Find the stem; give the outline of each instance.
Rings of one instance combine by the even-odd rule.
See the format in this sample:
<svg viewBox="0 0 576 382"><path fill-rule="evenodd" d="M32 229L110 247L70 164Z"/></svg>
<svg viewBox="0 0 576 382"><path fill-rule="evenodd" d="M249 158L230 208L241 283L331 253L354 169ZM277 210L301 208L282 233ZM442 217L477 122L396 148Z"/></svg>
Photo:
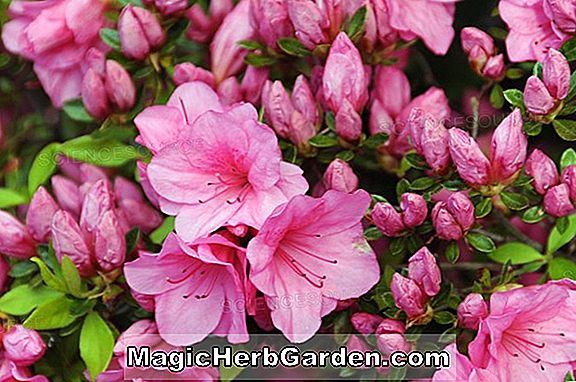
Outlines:
<svg viewBox="0 0 576 382"><path fill-rule="evenodd" d="M479 121L480 103L487 90L492 86L493 82L489 81L484 84L480 90L478 95L471 98L471 105L473 113L472 138L476 138L478 134L479 125Z"/></svg>

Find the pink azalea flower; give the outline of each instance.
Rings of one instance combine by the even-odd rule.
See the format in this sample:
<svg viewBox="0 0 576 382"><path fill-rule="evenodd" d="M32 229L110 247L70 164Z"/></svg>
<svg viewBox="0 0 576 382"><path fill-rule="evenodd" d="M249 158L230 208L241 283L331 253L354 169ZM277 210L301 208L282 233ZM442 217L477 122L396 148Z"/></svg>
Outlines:
<svg viewBox="0 0 576 382"><path fill-rule="evenodd" d="M329 190L319 199L303 196L296 196L285 205L279 208L266 220L258 234L248 245L247 256L251 266L250 280L266 297L273 323L293 342L303 342L310 338L321 326L321 317L336 309L336 301L360 296L367 292L379 279L379 267L374 253L363 237L361 220L370 203L370 197L365 191L359 190L351 194Z"/></svg>
<svg viewBox="0 0 576 382"><path fill-rule="evenodd" d="M481 320L478 335L469 346L469 351L472 362L475 367L489 370L498 375L500 381L520 381L529 376L532 381L562 381L567 373L572 370L572 363L576 361L576 349L573 345L576 340L576 327L573 320L576 313L576 282L567 279L542 285L526 287L493 294L490 301L490 313L485 319Z"/></svg>
<svg viewBox="0 0 576 382"><path fill-rule="evenodd" d="M474 367L469 358L459 352L455 343L449 345L443 349L450 355L450 367L441 369L435 372L432 379L432 382L443 382L447 381L468 382L503 382L489 370L482 369Z"/></svg>
<svg viewBox="0 0 576 382"><path fill-rule="evenodd" d="M226 225L235 226L241 224L259 228L263 221L277 206L286 202L290 197L306 192L308 186L299 167L282 161L281 153L273 130L257 121L257 111L249 104L240 104L224 109L213 90L203 83L195 82L182 85L176 90L166 106L154 106L147 109L137 117L135 122L141 133L139 140L156 153L147 168L148 180L159 197L159 205L165 213L176 216L176 231L184 240L192 241Z"/></svg>
<svg viewBox="0 0 576 382"><path fill-rule="evenodd" d="M85 55L90 48L96 47L102 50L106 49L99 36L99 31L105 24L104 13L105 7L104 2L88 0L45 0L41 1L12 1L9 10L12 20L3 26L2 39L5 46L10 52L21 55L34 62L34 70L44 89L51 99L54 106L61 107L64 102L79 96L81 90L82 76L87 67Z"/></svg>
<svg viewBox="0 0 576 382"><path fill-rule="evenodd" d="M142 253L139 259L125 265L125 273L129 286L139 293L154 296L155 302L156 320L159 332L163 339L174 345L187 345L199 342L212 333L217 335L226 336L231 343L240 343L248 340L244 304L238 304L244 301L244 281L241 275L245 272L245 260L239 256L237 247L222 236L216 235L193 244L187 244L174 234L169 234L159 254Z"/></svg>

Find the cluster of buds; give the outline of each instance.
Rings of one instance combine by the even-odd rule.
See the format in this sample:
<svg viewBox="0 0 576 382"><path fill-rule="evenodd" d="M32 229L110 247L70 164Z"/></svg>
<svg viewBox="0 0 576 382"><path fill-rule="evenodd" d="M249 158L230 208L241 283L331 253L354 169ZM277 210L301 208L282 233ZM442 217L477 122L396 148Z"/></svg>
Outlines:
<svg viewBox="0 0 576 382"><path fill-rule="evenodd" d="M158 20L152 13L145 9L128 4L121 12L118 21L118 29L122 53L129 58L137 60L143 60L153 51L163 46L166 40L166 35Z"/></svg>
<svg viewBox="0 0 576 382"><path fill-rule="evenodd" d="M398 320L386 318L373 314L364 312L357 312L352 315L351 320L351 324L358 333L364 336L375 336L378 349L385 355L389 355L395 351L400 351L409 352L411 348L411 344L406 339L404 335L405 331L405 327L404 323Z"/></svg>
<svg viewBox="0 0 576 382"><path fill-rule="evenodd" d="M461 38L462 48L467 55L470 65L475 72L482 77L496 81L501 80L504 76L506 67L504 62L504 58L503 54L498 54L493 38L486 33L474 27L467 27L462 29L461 34Z"/></svg>
<svg viewBox="0 0 576 382"><path fill-rule="evenodd" d="M461 178L470 186L488 195L497 193L516 179L526 159L528 141L523 131L523 122L520 110L516 109L502 121L493 133L490 149L490 161L482 152L476 140L463 130L455 128L449 130L449 149L451 158Z"/></svg>
<svg viewBox="0 0 576 382"><path fill-rule="evenodd" d="M315 99L307 79L301 74L296 80L291 95L288 94L280 81L267 81L262 92L262 104L264 108L266 119L275 130L279 136L290 141L296 145L300 151L306 151L308 140L316 134L319 128L321 117L319 109L316 104Z"/></svg>
<svg viewBox="0 0 576 382"><path fill-rule="evenodd" d="M461 302L457 309L458 322L461 327L473 330L477 330L481 320L488 316L488 307L481 294L475 293L471 293Z"/></svg>
<svg viewBox="0 0 576 382"><path fill-rule="evenodd" d="M527 80L524 91L524 103L528 111L533 119L539 122L544 122L553 119L563 107L563 100L567 97L570 86L570 67L565 57L558 51L554 49L550 49L542 63L542 80L537 75L533 75Z"/></svg>
<svg viewBox="0 0 576 382"><path fill-rule="evenodd" d="M376 204L372 211L372 219L374 223L385 236L392 237L396 237L401 236L409 230L421 225L426 219L428 210L426 201L422 196L412 193L402 193L400 207L403 212L399 212L389 203L385 203L381 202Z"/></svg>
<svg viewBox="0 0 576 382"><path fill-rule="evenodd" d="M418 320L427 313L427 302L433 297L439 293L441 282L441 273L434 256L426 247L422 247L409 259L408 270L408 278L398 273L394 274L391 285L391 290L396 306L400 309L405 312L410 320Z"/></svg>
<svg viewBox="0 0 576 382"><path fill-rule="evenodd" d="M461 240L467 232L471 229L475 221L474 211L474 206L465 192L457 192L451 194L446 201L440 201L434 207L431 214L433 225L439 238L446 240Z"/></svg>
<svg viewBox="0 0 576 382"><path fill-rule="evenodd" d="M185 10L188 6L188 0L142 0L143 4L149 6L154 4L161 14L167 16L175 14Z"/></svg>
<svg viewBox="0 0 576 382"><path fill-rule="evenodd" d="M541 151L536 148L529 157L526 163L525 170L526 174L533 177L532 184L534 188L539 194L544 196L544 210L550 215L556 217L561 217L566 216L574 212L576 203L576 165L567 166L560 175L553 160Z"/></svg>
<svg viewBox="0 0 576 382"><path fill-rule="evenodd" d="M113 110L121 112L129 110L134 106L136 98L136 92L134 82L124 67L114 60L106 60L103 53L96 49L91 49L87 54L86 60L89 64L89 68L84 75L82 82L82 97L85 108L92 116L101 119L109 115Z"/></svg>

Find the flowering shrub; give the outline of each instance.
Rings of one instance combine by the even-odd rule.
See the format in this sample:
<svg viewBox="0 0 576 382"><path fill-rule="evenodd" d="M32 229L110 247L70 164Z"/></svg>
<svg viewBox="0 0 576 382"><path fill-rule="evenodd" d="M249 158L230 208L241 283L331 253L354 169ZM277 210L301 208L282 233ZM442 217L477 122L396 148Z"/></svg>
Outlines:
<svg viewBox="0 0 576 382"><path fill-rule="evenodd" d="M416 349L414 335L437 334L437 348L451 353L453 365L427 376L434 381L570 381L576 364L576 87L576 2L572 0L494 0L481 2L442 0L3 0L1 9L2 41L0 56L0 381L121 381L128 366L123 340L133 336L141 346L174 351L214 336L239 348L257 334L277 335L300 344L320 333L332 335L336 344L362 350L372 345L385 354ZM345 368L340 375L364 380L404 379L406 370L382 367L371 370ZM193 367L180 376L184 380L232 380L241 370Z"/></svg>

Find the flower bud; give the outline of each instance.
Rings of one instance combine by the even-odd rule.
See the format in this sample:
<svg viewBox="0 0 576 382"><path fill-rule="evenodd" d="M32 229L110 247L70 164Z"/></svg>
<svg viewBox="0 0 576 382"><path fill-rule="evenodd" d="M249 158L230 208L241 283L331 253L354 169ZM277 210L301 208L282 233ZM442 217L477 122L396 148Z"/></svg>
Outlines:
<svg viewBox="0 0 576 382"><path fill-rule="evenodd" d="M257 32L259 39L264 42L268 47L276 48L276 43L279 38L289 36L293 34L293 28L288 15L287 4L285 0L250 0L250 21Z"/></svg>
<svg viewBox="0 0 576 382"><path fill-rule="evenodd" d="M482 152L476 141L466 132L457 128L453 128L449 130L449 149L450 155L456 167L461 178L468 183L472 185L487 185L490 179L490 163L486 157Z"/></svg>
<svg viewBox="0 0 576 382"><path fill-rule="evenodd" d="M84 198L80 219L80 227L90 233L94 231L100 219L104 214L105 212L114 208L114 196L111 189L109 181L102 179L90 186Z"/></svg>
<svg viewBox="0 0 576 382"><path fill-rule="evenodd" d="M123 264L125 257L126 250L125 233L121 228L117 216L113 210L108 210L102 216L96 228L95 235L95 243L94 250L96 260L99 266L103 271L108 272L118 268Z"/></svg>
<svg viewBox="0 0 576 382"><path fill-rule="evenodd" d="M405 328L403 322L389 318L383 320L377 328L376 331L377 346L380 351L386 355L389 355L396 351L402 351L406 353L409 353L411 346L404 336Z"/></svg>
<svg viewBox="0 0 576 382"><path fill-rule="evenodd" d="M434 255L425 247L423 247L415 253L409 260L408 271L409 277L417 283L425 294L429 297L434 297L440 290L441 278L441 274Z"/></svg>
<svg viewBox="0 0 576 382"><path fill-rule="evenodd" d="M47 243L49 238L50 233L51 221L53 216L59 208L58 206L50 194L42 187L40 187L33 196L29 206L26 218L26 225L32 237L38 242L43 243Z"/></svg>
<svg viewBox="0 0 576 382"><path fill-rule="evenodd" d="M348 163L340 159L334 159L329 165L323 177L323 183L326 189L330 189L338 191L350 193L355 191L358 187L358 177L354 174L353 170Z"/></svg>
<svg viewBox="0 0 576 382"><path fill-rule="evenodd" d="M81 92L82 96L82 100L85 107L89 114L99 119L103 119L110 114L111 110L103 78L92 68L89 68L84 76L82 80L82 88Z"/></svg>
<svg viewBox="0 0 576 382"><path fill-rule="evenodd" d="M236 77L230 77L223 80L218 86L217 93L219 97L223 104L227 105L231 105L240 102L242 99L242 93L240 85Z"/></svg>
<svg viewBox="0 0 576 382"><path fill-rule="evenodd" d="M129 74L124 67L117 62L112 60L106 60L106 69L105 86L108 97L113 106L114 106L120 111L126 111L130 109L134 106L136 97L136 92L134 84Z"/></svg>
<svg viewBox="0 0 576 382"><path fill-rule="evenodd" d="M574 207L570 199L570 192L569 188L567 184L561 184L550 188L545 195L543 200L544 204L544 208L547 213L552 216L557 218L561 217L566 216L574 212Z"/></svg>
<svg viewBox="0 0 576 382"><path fill-rule="evenodd" d="M401 198L402 219L404 223L408 228L412 228L416 227L420 225L425 221L427 214L427 204L424 198L420 195L412 193L404 193Z"/></svg>
<svg viewBox="0 0 576 382"><path fill-rule="evenodd" d="M358 113L362 110L368 98L368 81L361 57L359 52L344 32L340 32L331 46L326 63L322 80L323 94L326 103L331 110L336 113L344 106L345 102L349 103L348 108L355 110ZM343 114L342 119L346 118Z"/></svg>
<svg viewBox="0 0 576 382"><path fill-rule="evenodd" d="M488 307L482 296L477 293L471 293L466 297L458 307L457 311L458 317L458 322L460 326L468 329L477 330L479 325L479 321L488 316Z"/></svg>
<svg viewBox="0 0 576 382"><path fill-rule="evenodd" d="M24 225L13 216L5 211L0 211L0 253L20 259L27 259L36 255L36 243Z"/></svg>
<svg viewBox="0 0 576 382"><path fill-rule="evenodd" d="M280 81L267 81L262 92L262 103L267 121L269 121L276 132L283 138L289 139L290 135L292 114L294 113L294 108L289 96Z"/></svg>
<svg viewBox="0 0 576 382"><path fill-rule="evenodd" d="M132 59L141 60L145 59L150 53L150 52L159 48L163 45L166 39L165 33L156 17L152 13L145 9L128 4L121 12L118 21L118 29L122 53L127 57Z"/></svg>
<svg viewBox="0 0 576 382"><path fill-rule="evenodd" d="M505 75L506 66L503 54L499 54L489 58L484 66L482 71L482 75L487 78L495 80L501 79Z"/></svg>
<svg viewBox="0 0 576 382"><path fill-rule="evenodd" d="M431 214L432 222L438 237L444 240L458 240L463 238L464 233L452 214L447 210L447 206L445 202L438 202L434 207Z"/></svg>
<svg viewBox="0 0 576 382"><path fill-rule="evenodd" d="M433 171L439 174L444 173L450 163L449 140L448 130L441 123L435 122L427 123L422 131L421 141L422 149L422 153L427 163Z"/></svg>
<svg viewBox="0 0 576 382"><path fill-rule="evenodd" d="M319 109L307 78L300 74L296 79L292 92L291 99L293 106L302 114L306 121L314 127L314 134L308 138L310 138L316 133L316 129L320 122L320 114Z"/></svg>
<svg viewBox="0 0 576 382"><path fill-rule="evenodd" d="M24 367L32 365L42 357L46 350L46 345L39 334L34 330L28 329L20 325L14 325L8 332L4 334L2 339L4 350L4 355L6 359L12 362L17 366Z"/></svg>
<svg viewBox="0 0 576 382"><path fill-rule="evenodd" d="M389 237L396 237L401 235L406 228L403 222L402 217L390 203L377 203L372 210L372 219L374 223L383 234Z"/></svg>
<svg viewBox="0 0 576 382"><path fill-rule="evenodd" d="M184 10L188 7L188 0L155 0L155 4L158 9L163 15L167 16L172 15Z"/></svg>
<svg viewBox="0 0 576 382"><path fill-rule="evenodd" d="M557 50L552 48L550 48L542 64L543 66L543 81L551 96L558 100L564 100L568 94L570 86L570 67L564 55Z"/></svg>
<svg viewBox="0 0 576 382"><path fill-rule="evenodd" d="M325 31L329 26L330 22L322 13L318 6L315 2L307 0L287 0L288 13L295 30L295 36L305 47L312 50L318 45L328 42L328 37Z"/></svg>
<svg viewBox="0 0 576 382"><path fill-rule="evenodd" d="M520 110L516 109L504 119L494 131L491 142L491 158L492 180L504 184L508 184L510 178L520 171L526 160L528 141L523 129L523 122Z"/></svg>
<svg viewBox="0 0 576 382"><path fill-rule="evenodd" d="M475 46L480 48L489 55L494 55L495 49L493 38L485 32L477 28L473 27L464 27L461 32L461 37L462 49L467 55Z"/></svg>
<svg viewBox="0 0 576 382"><path fill-rule="evenodd" d="M552 159L545 154L540 149L535 149L526 161L525 170L526 174L533 177L532 183L535 189L539 194L544 195L549 188L557 184L558 184L558 173L556 165Z"/></svg>
<svg viewBox="0 0 576 382"><path fill-rule="evenodd" d="M92 264L91 253L86 241L84 234L75 220L68 212L61 210L54 215L52 222L52 229L53 247L60 262L64 256L68 256L78 269L80 274L84 277L91 276L94 272L94 268Z"/></svg>
<svg viewBox="0 0 576 382"><path fill-rule="evenodd" d="M344 100L335 117L335 122L336 132L339 137L348 142L354 143L360 139L362 132L362 121L360 116L354 109L350 103L346 100Z"/></svg>
<svg viewBox="0 0 576 382"><path fill-rule="evenodd" d="M269 68L259 68L249 65L245 72L240 85L241 89L242 96L242 100L255 104L259 104L264 84L266 83L269 73Z"/></svg>
<svg viewBox="0 0 576 382"><path fill-rule="evenodd" d="M562 182L568 186L570 195L572 202L576 204L576 165L571 165L566 167L562 173L561 180L562 178Z"/></svg>
<svg viewBox="0 0 576 382"><path fill-rule="evenodd" d="M351 320L352 325L356 331L364 335L374 334L376 329L383 319L381 316L369 313L363 312L357 312L352 315Z"/></svg>
<svg viewBox="0 0 576 382"><path fill-rule="evenodd" d="M416 282L397 273L395 273L392 279L391 286L391 290L396 306L407 314L410 319L420 316L425 312L425 298L420 288Z"/></svg>
<svg viewBox="0 0 576 382"><path fill-rule="evenodd" d="M0 256L0 292L4 292L4 291L8 285L10 277L10 274L11 268L9 264L3 256Z"/></svg>
<svg viewBox="0 0 576 382"><path fill-rule="evenodd" d="M529 112L536 115L546 115L554 109L555 105L555 100L550 94L545 85L537 76L534 75L529 77L524 88L524 103Z"/></svg>
<svg viewBox="0 0 576 382"><path fill-rule="evenodd" d="M222 0L220 1L211 1L209 7L209 14L206 13L201 4L195 3L186 13L187 18L190 20L190 26L187 30L186 34L189 39L196 42L203 43L209 42L224 18L232 9L234 5L231 0Z"/></svg>
<svg viewBox="0 0 576 382"><path fill-rule="evenodd" d="M213 74L209 71L205 69L198 67L191 63L186 62L186 63L177 64L174 69L173 79L177 86L187 82L199 81L205 83L211 87L214 87L214 81Z"/></svg>
<svg viewBox="0 0 576 382"><path fill-rule="evenodd" d="M475 211L474 206L470 199L465 192L455 192L449 196L446 202L447 209L454 218L455 220L460 226L464 232L468 231L473 225L475 221Z"/></svg>
<svg viewBox="0 0 576 382"><path fill-rule="evenodd" d="M80 192L78 186L74 182L67 178L56 174L51 180L52 190L60 207L71 214L77 218L80 214L82 203Z"/></svg>

